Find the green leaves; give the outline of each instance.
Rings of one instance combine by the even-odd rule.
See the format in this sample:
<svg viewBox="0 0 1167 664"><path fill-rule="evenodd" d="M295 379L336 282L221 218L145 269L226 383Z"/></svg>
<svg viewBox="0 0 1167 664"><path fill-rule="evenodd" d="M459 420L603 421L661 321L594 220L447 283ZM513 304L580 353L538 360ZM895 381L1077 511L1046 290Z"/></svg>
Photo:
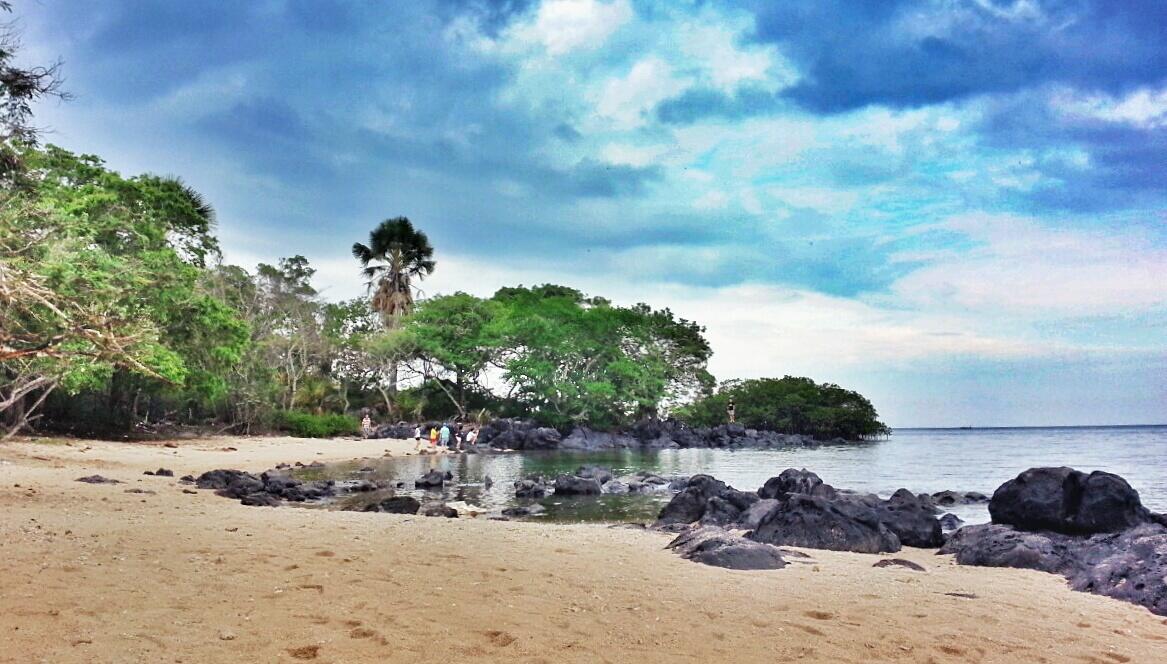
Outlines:
<svg viewBox="0 0 1167 664"><path fill-rule="evenodd" d="M422 302L415 314L406 320L405 330L412 338L417 358L436 365L461 389L491 366L499 370L514 409L554 426L568 426L582 421L599 427L616 426L657 411L711 386L712 380L705 368L710 352L700 327L644 305L627 308L615 307L601 298L588 298L576 289L556 285L504 288L488 301L461 293Z"/></svg>
<svg viewBox="0 0 1167 664"><path fill-rule="evenodd" d="M831 384L819 384L808 378L787 376L781 379L773 378L725 382L717 393L678 410L678 416L696 426L710 426L726 423L726 410L730 401L734 401L737 422L748 427L811 435L824 439L838 437L857 439L888 433L888 428L880 422L872 404L859 393Z"/></svg>

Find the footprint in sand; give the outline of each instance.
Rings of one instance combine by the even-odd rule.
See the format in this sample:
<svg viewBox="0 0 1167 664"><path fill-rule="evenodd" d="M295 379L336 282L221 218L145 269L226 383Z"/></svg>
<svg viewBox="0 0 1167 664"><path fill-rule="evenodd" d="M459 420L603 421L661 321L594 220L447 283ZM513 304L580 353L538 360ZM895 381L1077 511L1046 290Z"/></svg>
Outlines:
<svg viewBox="0 0 1167 664"><path fill-rule="evenodd" d="M321 647L317 645L310 645L286 649L289 655L296 659L305 660L317 659Z"/></svg>
<svg viewBox="0 0 1167 664"><path fill-rule="evenodd" d="M836 616L832 613L823 611L813 610L804 612L803 615L818 620L833 620Z"/></svg>
<svg viewBox="0 0 1167 664"><path fill-rule="evenodd" d="M489 630L482 633L491 641L489 642L498 647L505 647L514 643L518 639L507 632L496 630Z"/></svg>

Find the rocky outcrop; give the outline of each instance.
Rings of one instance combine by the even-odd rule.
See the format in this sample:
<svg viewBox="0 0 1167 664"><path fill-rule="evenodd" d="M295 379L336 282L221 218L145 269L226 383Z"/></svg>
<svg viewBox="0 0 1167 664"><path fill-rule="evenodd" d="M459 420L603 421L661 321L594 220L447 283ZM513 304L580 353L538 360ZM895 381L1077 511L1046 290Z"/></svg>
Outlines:
<svg viewBox="0 0 1167 664"><path fill-rule="evenodd" d="M1147 521L1149 512L1142 507L1138 494L1124 479L1114 474L1098 471L1087 474L1067 467L1054 468L1032 468L1001 485L994 493L988 507L993 523L1012 525L1022 530L1046 530L1067 534L1089 534L1121 531Z"/></svg>
<svg viewBox="0 0 1167 664"><path fill-rule="evenodd" d="M685 486L660 512L656 523L657 527L678 524L689 524L700 520L705 512L706 506L710 499L719 495L728 488L724 483L708 475L699 474L690 478Z"/></svg>
<svg viewBox="0 0 1167 664"><path fill-rule="evenodd" d="M874 508L881 523L889 530L897 536L902 544L908 546L926 548L939 547L944 541L942 527L938 519L934 517L931 505L906 489L898 489L888 500L879 502Z"/></svg>
<svg viewBox="0 0 1167 664"><path fill-rule="evenodd" d="M588 478L571 475L559 475L556 479L554 485L554 491L556 495L566 496L579 495L598 495L602 493L602 486L599 480L589 477Z"/></svg>
<svg viewBox="0 0 1167 664"><path fill-rule="evenodd" d="M746 570L779 569L785 567L786 563L777 547L749 540L730 533L720 528L707 527L687 531L676 538L666 547L673 550L686 559L709 565L731 569Z"/></svg>
<svg viewBox="0 0 1167 664"><path fill-rule="evenodd" d="M752 540L769 544L865 553L897 552L902 547L898 537L882 523L876 510L857 501L845 500L832 501L822 497L796 493L790 495L776 508L761 518L756 529L747 535Z"/></svg>
<svg viewBox="0 0 1167 664"><path fill-rule="evenodd" d="M1144 508L1134 490L1119 476L1098 471L1088 474L1068 468L1032 468L1000 486L990 501L991 524L962 527L951 535L939 552L954 555L959 564L1035 569L1065 576L1073 589L1103 595L1145 606L1158 615L1167 615L1167 519Z"/></svg>
<svg viewBox="0 0 1167 664"><path fill-rule="evenodd" d="M785 470L777 476L771 478L757 491L760 498L784 500L791 494L795 493L822 497L832 499L836 497L836 492L830 485L826 485L817 474L808 471L804 468L800 470L791 468Z"/></svg>
<svg viewBox="0 0 1167 664"><path fill-rule="evenodd" d="M788 469L770 479L756 493L739 491L707 475L697 475L662 509L655 527L674 531L691 524L748 530L747 538L763 543L872 553L898 551L901 546L936 547L943 542L942 530L929 502L903 488L886 501L872 494L862 495L843 492L825 484L815 473L802 469Z"/></svg>

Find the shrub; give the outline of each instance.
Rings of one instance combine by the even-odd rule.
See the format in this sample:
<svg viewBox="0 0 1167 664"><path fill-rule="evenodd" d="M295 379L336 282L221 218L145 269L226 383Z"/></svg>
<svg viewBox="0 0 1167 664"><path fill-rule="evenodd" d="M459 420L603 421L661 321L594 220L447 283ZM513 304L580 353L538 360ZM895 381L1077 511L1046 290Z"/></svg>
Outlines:
<svg viewBox="0 0 1167 664"><path fill-rule="evenodd" d="M356 435L359 428L359 422L355 417L342 414L326 414L318 415L297 411L282 411L277 418L277 427L281 430L286 431L297 437L314 438L324 438L345 435Z"/></svg>

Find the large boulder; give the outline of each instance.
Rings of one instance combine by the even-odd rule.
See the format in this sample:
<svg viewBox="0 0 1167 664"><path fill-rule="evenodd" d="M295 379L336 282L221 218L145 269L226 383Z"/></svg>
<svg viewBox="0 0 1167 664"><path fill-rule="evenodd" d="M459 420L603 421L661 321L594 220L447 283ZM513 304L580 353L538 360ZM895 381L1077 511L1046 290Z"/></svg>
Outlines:
<svg viewBox="0 0 1167 664"><path fill-rule="evenodd" d="M688 524L699 520L703 516L709 500L725 491L728 487L722 482L708 475L699 475L689 478L686 487L673 497L659 513L656 525L661 526L677 524Z"/></svg>
<svg viewBox="0 0 1167 664"><path fill-rule="evenodd" d="M1005 525L983 524L963 527L952 533L938 553L945 554L955 554L957 563L968 565L1033 569L1049 572L1059 572L1066 565L1067 557L1066 542L1052 538L1047 534L1020 531Z"/></svg>
<svg viewBox="0 0 1167 664"><path fill-rule="evenodd" d="M725 526L735 523L740 517L742 510L724 498L718 496L714 496L707 501L702 515L699 520L699 523L704 526L708 525Z"/></svg>
<svg viewBox="0 0 1167 664"><path fill-rule="evenodd" d="M528 450L544 450L557 449L561 442L561 435L556 429L548 427L540 427L528 431L523 442L521 449Z"/></svg>
<svg viewBox="0 0 1167 664"><path fill-rule="evenodd" d="M828 498L834 498L836 494L835 490L829 485L825 484L818 475L805 469L798 469L790 468L785 470L776 477L771 477L757 493L762 498L784 500L791 494L802 494L818 496Z"/></svg>
<svg viewBox="0 0 1167 664"><path fill-rule="evenodd" d="M752 530L757 528L763 518L772 511L780 507L781 501L774 499L760 499L741 512L737 525L741 528L747 530Z"/></svg>
<svg viewBox="0 0 1167 664"><path fill-rule="evenodd" d="M926 503L907 489L899 489L887 501L883 501L874 509L881 523L897 536L902 544L908 546L930 548L939 547L944 541L941 522L934 516L930 503Z"/></svg>
<svg viewBox="0 0 1167 664"><path fill-rule="evenodd" d="M709 565L731 569L746 570L779 569L787 565L778 548L770 545L756 542L731 534L720 528L706 527L683 532L667 546L686 559Z"/></svg>
<svg viewBox="0 0 1167 664"><path fill-rule="evenodd" d="M1098 471L1088 474L1067 467L1051 468L1030 468L999 487L990 499L989 510L993 523L1012 525L1022 530L1035 531L1047 530L1067 534L1089 534L1121 531L1148 520L1148 512L1142 506L1137 492L1122 478L1114 474Z"/></svg>
<svg viewBox="0 0 1167 664"><path fill-rule="evenodd" d="M747 535L752 540L769 544L865 553L897 552L901 549L900 539L884 525L875 510L861 503L852 501L831 501L821 497L795 493L790 495L780 505L761 518L757 528Z"/></svg>
<svg viewBox="0 0 1167 664"><path fill-rule="evenodd" d="M1052 532L1027 532L1006 525L990 524L964 527L954 532L939 553L954 554L959 564L1033 569L1060 574L1067 578L1072 589L1106 596L1141 605L1159 615L1167 615L1167 528L1157 523L1147 523L1116 533L1105 533L1088 536L1075 536Z"/></svg>
<svg viewBox="0 0 1167 664"><path fill-rule="evenodd" d="M585 478L572 475L561 475L556 478L554 485L555 495L600 495L602 492L602 486L598 479L590 478Z"/></svg>

